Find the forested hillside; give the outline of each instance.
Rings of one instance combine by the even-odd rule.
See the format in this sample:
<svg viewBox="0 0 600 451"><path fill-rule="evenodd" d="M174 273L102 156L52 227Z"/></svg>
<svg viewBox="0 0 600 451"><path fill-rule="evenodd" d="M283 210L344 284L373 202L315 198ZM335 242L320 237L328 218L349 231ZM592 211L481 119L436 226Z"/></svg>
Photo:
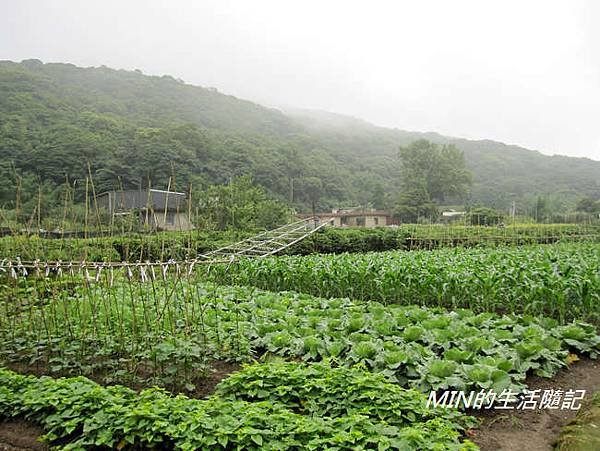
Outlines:
<svg viewBox="0 0 600 451"><path fill-rule="evenodd" d="M581 196L600 197L600 162L584 158L576 158L557 155L549 156L517 146L505 144L489 140L470 140L443 136L436 133L421 133L378 127L356 118L326 112L294 109L288 109L287 114L321 140L321 145L332 150L332 154L352 162L355 167L368 166L379 167L385 174L385 167L397 158L398 147L419 139L424 139L441 144L454 144L464 152L467 166L473 172L474 178L470 199L472 203L481 203L498 208L505 208L513 199L524 204L535 202L538 195L544 195L558 208L563 210L572 206L574 201Z"/></svg>
<svg viewBox="0 0 600 451"><path fill-rule="evenodd" d="M471 141L376 127L360 120L324 113L297 111L282 112L222 94L213 89L192 86L168 76L147 76L138 71L125 71L106 68L81 68L68 64L44 64L35 59L20 63L0 62L0 206L13 207L18 178L23 202L32 201L37 196L40 183L46 209L61 202L59 193L66 180L79 187L77 193L82 198L89 161L96 191L143 186L166 187L171 176L176 188L185 189L191 182L197 189L242 175L249 175L275 197L292 203L296 208L306 209L314 199L320 209L340 205L370 205L381 208L391 205L399 187L398 147L420 138L440 143L453 143L465 152L467 166L475 176L468 202L506 208L513 198L524 204L533 200L539 194L547 195L557 210L568 210L582 196L600 196L600 162L566 157L550 157L521 148L488 141Z"/></svg>

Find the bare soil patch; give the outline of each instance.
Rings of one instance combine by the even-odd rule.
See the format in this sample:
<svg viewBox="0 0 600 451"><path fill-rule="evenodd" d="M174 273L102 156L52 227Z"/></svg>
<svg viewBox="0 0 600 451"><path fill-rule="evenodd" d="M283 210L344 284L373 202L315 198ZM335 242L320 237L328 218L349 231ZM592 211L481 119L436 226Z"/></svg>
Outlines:
<svg viewBox="0 0 600 451"><path fill-rule="evenodd" d="M195 386L194 391L185 391L185 395L192 398L203 398L211 395L220 381L241 368L241 364L238 363L215 360L208 363L208 369L206 373L194 378L193 382ZM27 365L22 363L8 362L0 362L0 365L18 373L26 375L32 375L37 377L44 376L48 376L56 378L61 377L72 377L72 374L64 373L54 373L50 371L48 365ZM112 383L106 383L103 374L96 374L92 375L86 375L87 378L96 382L101 385L113 385L117 384L125 386L139 392L144 389L152 387L155 384L138 381L133 382L120 380ZM150 377L146 374L142 366L138 371L138 376L145 377ZM174 394L178 394L179 392L172 390L167 390Z"/></svg>
<svg viewBox="0 0 600 451"><path fill-rule="evenodd" d="M481 411L476 414L483 422L470 439L480 447L482 451L520 451L525 449L529 451L545 451L552 450L562 428L574 418L577 412L569 410L559 410L538 409L534 410L498 411ZM583 359L560 371L556 376L551 379L536 377L529 377L526 382L530 389L563 389L586 390L586 399L591 398L593 391L600 391L600 361Z"/></svg>
<svg viewBox="0 0 600 451"><path fill-rule="evenodd" d="M20 451L24 450L45 451L49 449L48 446L38 441L38 437L44 434L44 431L39 427L23 420L13 420L9 421L0 422L0 451Z"/></svg>
<svg viewBox="0 0 600 451"><path fill-rule="evenodd" d="M206 376L196 382L196 391L189 396L196 398L202 398L211 395L214 391L219 382L220 382L231 374L241 369L241 365L236 363L232 363L221 361L215 361L211 363L210 368Z"/></svg>

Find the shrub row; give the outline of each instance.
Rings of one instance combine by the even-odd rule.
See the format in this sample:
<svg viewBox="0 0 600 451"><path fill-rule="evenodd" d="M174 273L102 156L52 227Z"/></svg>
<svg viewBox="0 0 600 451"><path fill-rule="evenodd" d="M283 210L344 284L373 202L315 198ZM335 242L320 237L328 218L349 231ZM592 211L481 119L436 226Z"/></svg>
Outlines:
<svg viewBox="0 0 600 451"><path fill-rule="evenodd" d="M444 247L514 244L545 244L560 241L600 241L600 228L592 225L550 225L526 225L503 228L485 227L429 225L408 225L392 228L326 228L297 243L284 252L289 255L326 254L373 252L394 250L433 249ZM52 239L26 236L8 236L0 238L0 258L14 258L19 257L23 260L43 260L131 261L160 260L192 258L196 256L254 235L256 231L194 231L190 232L168 232L156 234L133 234L109 237Z"/></svg>
<svg viewBox="0 0 600 451"><path fill-rule="evenodd" d="M584 225L570 224L566 225L550 224L540 225L532 224L504 227L424 225L407 225L391 228L382 227L369 229L361 228L327 228L298 243L287 250L287 255L304 255L316 253L330 254L345 253L378 252L392 250L402 250L435 249L445 247L468 247L484 245L505 245L548 244L560 241L591 241L598 242L600 238L600 227L592 225Z"/></svg>
<svg viewBox="0 0 600 451"><path fill-rule="evenodd" d="M134 234L110 237L51 239L27 236L13 236L0 238L0 258L20 258L24 261L32 261L38 259L44 261L77 261L81 260L92 261L150 261L193 258L204 253L246 238L256 232L204 232L194 231L190 233L162 233L150 235L140 234Z"/></svg>

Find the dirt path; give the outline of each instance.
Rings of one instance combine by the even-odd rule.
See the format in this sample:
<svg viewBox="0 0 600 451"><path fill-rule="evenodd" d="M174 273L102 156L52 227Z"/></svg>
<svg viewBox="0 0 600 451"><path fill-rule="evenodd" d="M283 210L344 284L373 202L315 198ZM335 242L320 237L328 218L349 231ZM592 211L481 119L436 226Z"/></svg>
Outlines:
<svg viewBox="0 0 600 451"><path fill-rule="evenodd" d="M49 449L47 446L37 441L37 438L45 432L42 429L23 420L13 420L11 421L0 422L0 451L18 451L27 450L44 451Z"/></svg>
<svg viewBox="0 0 600 451"><path fill-rule="evenodd" d="M533 411L526 410L512 411L508 414L501 414L492 411L486 415L482 414L483 424L475 433L471 440L481 447L481 451L520 451L525 449L529 451L545 451L552 450L554 442L558 439L561 428L574 418L577 412L569 410L558 410L538 409ZM589 399L594 391L600 391L600 361L583 360L573 364L570 368L563 370L551 380L536 377L528 378L527 385L532 389L572 389L576 390L585 389L586 393L585 399Z"/></svg>

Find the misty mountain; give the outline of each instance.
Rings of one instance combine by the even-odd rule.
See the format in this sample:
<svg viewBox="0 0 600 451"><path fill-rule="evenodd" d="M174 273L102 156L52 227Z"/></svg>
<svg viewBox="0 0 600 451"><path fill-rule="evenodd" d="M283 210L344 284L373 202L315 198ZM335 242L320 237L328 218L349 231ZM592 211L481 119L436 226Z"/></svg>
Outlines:
<svg viewBox="0 0 600 451"><path fill-rule="evenodd" d="M190 183L196 188L227 181L236 176L249 175L276 197L293 202L296 207L305 209L312 178L321 180L320 208L344 205L372 205L383 208L392 201L398 190L398 147L423 138L442 144L454 144L464 151L468 167L475 176L468 203L481 203L504 209L514 199L524 206L534 201L536 195L546 195L556 211L568 209L582 196L600 196L600 162L579 158L543 155L538 152L487 140L477 141L379 127L362 120L326 112L291 109L277 110L223 94L212 88L193 86L169 76L147 76L138 71L125 71L106 68L82 68L69 64L44 64L37 60L18 62L0 61L0 181L0 206L14 204L16 177L20 180L22 195L32 197L41 182L47 203L60 203L60 187L66 182L85 181L89 161L96 191L143 186L166 187L170 177L172 185L184 190Z"/></svg>
<svg viewBox="0 0 600 451"><path fill-rule="evenodd" d="M598 198L600 194L600 162L585 158L576 158L559 155L550 156L517 146L489 140L470 140L445 136L432 132L422 133L379 127L360 119L338 114L320 111L287 108L284 112L320 139L324 146L352 157L358 165L395 158L398 148L420 138L441 144L454 144L464 152L467 166L474 174L474 183L472 189L472 202L480 202L502 208L515 199L519 200L530 199L538 195L546 195L556 200L561 198L567 203L583 194Z"/></svg>

